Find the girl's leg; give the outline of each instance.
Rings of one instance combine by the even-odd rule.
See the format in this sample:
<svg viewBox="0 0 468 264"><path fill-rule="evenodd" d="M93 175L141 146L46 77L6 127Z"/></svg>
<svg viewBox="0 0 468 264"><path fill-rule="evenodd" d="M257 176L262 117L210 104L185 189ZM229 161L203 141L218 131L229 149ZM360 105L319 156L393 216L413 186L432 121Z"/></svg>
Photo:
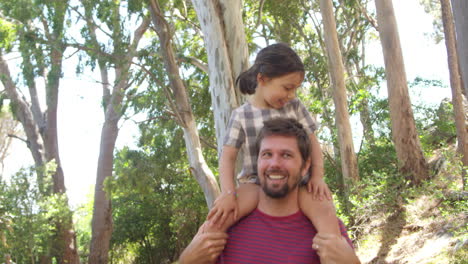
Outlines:
<svg viewBox="0 0 468 264"><path fill-rule="evenodd" d="M212 225L208 224L205 230L209 232L210 231L225 231L243 217L251 213L257 207L259 198L259 193L260 189L259 185L252 183L242 183L236 190L238 210L238 216L236 220L234 217L234 213L230 215L221 227L217 225Z"/></svg>
<svg viewBox="0 0 468 264"><path fill-rule="evenodd" d="M341 237L340 227L339 229L338 219L336 215L336 211L334 206L333 201L327 199L321 200L315 199L311 193L307 191L306 187L301 187L299 193L299 204L300 208L304 214L308 217L315 227L318 233L327 233L336 235Z"/></svg>

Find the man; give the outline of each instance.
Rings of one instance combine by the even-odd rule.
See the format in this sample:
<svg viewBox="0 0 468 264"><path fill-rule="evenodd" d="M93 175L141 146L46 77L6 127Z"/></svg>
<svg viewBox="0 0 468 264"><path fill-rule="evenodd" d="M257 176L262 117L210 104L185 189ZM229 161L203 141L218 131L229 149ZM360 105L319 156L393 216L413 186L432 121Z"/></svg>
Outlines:
<svg viewBox="0 0 468 264"><path fill-rule="evenodd" d="M201 227L194 239L182 254L180 258L180 263L212 263L217 259L219 263L321 263L360 263L351 246L350 241L338 236L317 234L312 224L302 213L299 209L299 183L310 167L310 142L307 134L300 123L292 119L277 118L266 122L257 140L257 146L258 160L257 165L261 191L257 209L229 229L229 240L224 233L209 232L211 224L207 223ZM313 238L313 249L310 248L310 243ZM342 232L346 237L346 232L342 226ZM231 223L225 223L230 226L234 219L230 219Z"/></svg>

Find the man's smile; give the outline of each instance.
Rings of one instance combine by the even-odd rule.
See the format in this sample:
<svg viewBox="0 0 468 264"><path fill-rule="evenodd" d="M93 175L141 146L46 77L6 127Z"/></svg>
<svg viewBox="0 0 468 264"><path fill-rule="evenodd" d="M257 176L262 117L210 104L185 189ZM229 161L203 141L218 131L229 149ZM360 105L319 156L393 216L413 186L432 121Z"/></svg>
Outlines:
<svg viewBox="0 0 468 264"><path fill-rule="evenodd" d="M265 175L268 180L268 182L275 184L280 184L287 181L288 175L288 173L284 171L276 170L269 170L271 171L266 171Z"/></svg>
<svg viewBox="0 0 468 264"><path fill-rule="evenodd" d="M287 176L275 174L271 174L267 176L269 178L275 180L283 179Z"/></svg>

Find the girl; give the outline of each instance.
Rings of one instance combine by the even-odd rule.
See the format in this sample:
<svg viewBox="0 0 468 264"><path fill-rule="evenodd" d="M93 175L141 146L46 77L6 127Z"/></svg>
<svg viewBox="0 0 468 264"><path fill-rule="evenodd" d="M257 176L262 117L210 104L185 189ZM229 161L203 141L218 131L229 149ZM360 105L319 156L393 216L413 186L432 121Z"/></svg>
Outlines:
<svg viewBox="0 0 468 264"><path fill-rule="evenodd" d="M300 187L299 204L301 209L314 225L319 233L330 233L341 236L330 191L323 179L323 160L320 146L314 132L317 128L317 124L300 101L296 97L296 91L303 81L305 72L303 63L297 54L288 46L282 43L277 43L262 49L258 54L252 67L241 74L236 81L242 93L252 95L246 103L233 111L229 122L219 163L219 175L222 193L215 203L207 217L211 224L223 229L227 229L224 223L230 216L235 221L248 214L256 208L258 202L257 155L255 151L255 141L264 121L277 116L293 118L301 122L310 135L312 152L310 176L307 180L307 191ZM236 159L241 147L243 151L243 163L242 170L238 176L239 186L236 192L236 186L234 178Z"/></svg>

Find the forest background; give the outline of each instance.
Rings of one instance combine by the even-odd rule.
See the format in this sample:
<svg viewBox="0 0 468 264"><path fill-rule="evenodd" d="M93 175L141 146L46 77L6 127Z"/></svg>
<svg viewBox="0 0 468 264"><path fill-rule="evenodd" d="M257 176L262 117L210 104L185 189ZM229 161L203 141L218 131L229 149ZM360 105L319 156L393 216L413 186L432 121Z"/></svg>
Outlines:
<svg viewBox="0 0 468 264"><path fill-rule="evenodd" d="M466 119L460 99L465 90L461 81L467 54L449 48L458 12L467 6L463 1L452 1L455 18L447 18L447 1L420 1L435 22L430 41L446 41L448 59L460 58L459 73L442 74L432 73L406 80L404 65L387 58L398 58L399 37L381 25L391 25L392 1L287 1L77 1L0 1L0 69L2 85L1 150L3 166L13 169L12 162L25 167L19 171L2 173L0 187L0 255L8 263L172 263L193 236L219 191L216 182L218 148L231 110L245 100L232 85L236 75L248 66L252 55L267 44L280 41L289 43L303 58L307 68L306 80L299 95L322 125L318 133L324 148L327 181L334 193L339 215L347 225L363 261L373 263L433 263L461 263L466 257L466 197L463 166L465 137L459 124ZM91 143L94 148L67 162L59 155ZM86 196L89 190L81 184L92 174L96 182L92 197ZM13 141L27 146L27 152L16 151L7 159ZM432 248L431 255L404 249L415 242L419 249ZM467 28L465 18L465 27L457 26L458 47ZM81 126L63 125L67 120L87 120ZM102 128L101 138L80 136L96 133L96 127ZM417 3L396 4L395 12ZM420 240L400 241L403 236L420 236ZM77 202L77 196L88 197L87 203ZM440 250L434 251L430 239L438 243ZM94 167L92 173L80 167ZM398 43L389 50L385 44ZM404 91L395 99L395 90ZM442 100L441 92L452 99ZM391 66L399 65L396 74ZM69 205L70 194L75 200Z"/></svg>

